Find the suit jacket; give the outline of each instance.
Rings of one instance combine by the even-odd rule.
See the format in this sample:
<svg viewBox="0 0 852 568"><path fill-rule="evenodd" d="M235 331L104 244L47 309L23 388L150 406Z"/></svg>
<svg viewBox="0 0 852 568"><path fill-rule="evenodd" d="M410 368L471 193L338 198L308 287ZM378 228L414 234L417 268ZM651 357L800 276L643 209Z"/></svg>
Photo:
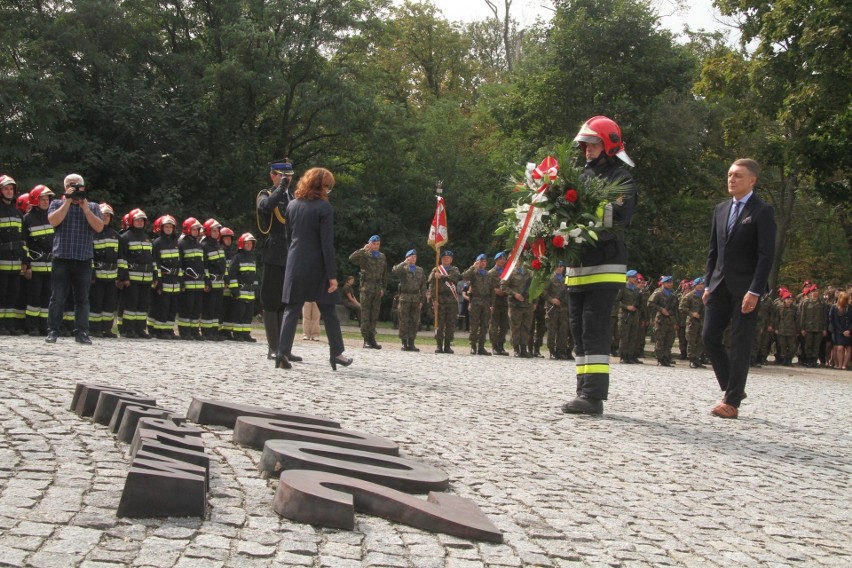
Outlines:
<svg viewBox="0 0 852 568"><path fill-rule="evenodd" d="M329 280L337 278L333 238L333 209L327 201L317 199L313 200L295 199L288 204L285 216L289 246L282 298L283 303L291 303L312 301L322 304L335 304L340 302L338 291L328 294Z"/></svg>
<svg viewBox="0 0 852 568"><path fill-rule="evenodd" d="M721 282L725 282L732 295L743 296L747 291L761 296L768 289L768 279L774 256L776 229L773 208L753 193L745 205L729 234L727 232L727 225L733 203L730 199L720 203L716 206L713 220L705 280L707 288L711 293Z"/></svg>

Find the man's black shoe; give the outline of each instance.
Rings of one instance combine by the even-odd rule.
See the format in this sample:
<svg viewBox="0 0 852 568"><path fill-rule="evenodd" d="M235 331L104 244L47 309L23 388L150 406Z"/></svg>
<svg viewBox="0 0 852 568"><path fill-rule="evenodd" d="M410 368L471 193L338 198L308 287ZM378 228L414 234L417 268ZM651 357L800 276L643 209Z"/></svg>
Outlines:
<svg viewBox="0 0 852 568"><path fill-rule="evenodd" d="M77 343L85 345L90 345L93 343L86 332L78 332L75 339Z"/></svg>
<svg viewBox="0 0 852 568"><path fill-rule="evenodd" d="M603 413L603 404L602 400L583 397L578 397L564 404L561 408L564 413L571 414L581 414L598 415Z"/></svg>
<svg viewBox="0 0 852 568"><path fill-rule="evenodd" d="M56 343L56 342L58 338L58 333L55 331L49 331L45 339L46 344L47 343Z"/></svg>

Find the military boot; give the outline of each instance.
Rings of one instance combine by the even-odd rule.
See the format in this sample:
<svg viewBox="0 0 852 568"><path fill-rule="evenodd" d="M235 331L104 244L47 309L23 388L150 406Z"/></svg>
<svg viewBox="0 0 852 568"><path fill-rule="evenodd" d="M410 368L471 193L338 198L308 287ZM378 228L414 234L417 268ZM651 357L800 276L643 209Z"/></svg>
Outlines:
<svg viewBox="0 0 852 568"><path fill-rule="evenodd" d="M485 349L484 342L480 342L478 346L477 353L479 355L489 356L493 355L489 351Z"/></svg>
<svg viewBox="0 0 852 568"><path fill-rule="evenodd" d="M415 340L416 339L412 338L408 340L409 344L409 350L413 352L418 352L421 350L414 345Z"/></svg>
<svg viewBox="0 0 852 568"><path fill-rule="evenodd" d="M268 349L267 358L271 360L276 358L277 347L280 335L280 327L281 321L279 312L270 310L264 310L263 315L263 320ZM235 340L234 334L228 334L232 336L225 338L229 340Z"/></svg>
<svg viewBox="0 0 852 568"><path fill-rule="evenodd" d="M476 345L472 343L470 349L470 355L475 355L477 354L477 350Z"/></svg>
<svg viewBox="0 0 852 568"><path fill-rule="evenodd" d="M451 354L455 353L454 352L451 348L450 346L451 344L450 340L445 340L444 345L444 353Z"/></svg>
<svg viewBox="0 0 852 568"><path fill-rule="evenodd" d="M517 357L521 357L521 353L520 346L516 345L513 345L514 356Z"/></svg>
<svg viewBox="0 0 852 568"><path fill-rule="evenodd" d="M534 347L534 351L532 351L533 356L537 358L543 358L543 356L540 351L541 346L539 345L535 345Z"/></svg>
<svg viewBox="0 0 852 568"><path fill-rule="evenodd" d="M443 344L443 340L439 339L436 338L436 342L437 346L435 353L444 353Z"/></svg>
<svg viewBox="0 0 852 568"><path fill-rule="evenodd" d="M363 348L368 349L372 349L372 344L371 344L369 336L364 336L363 341Z"/></svg>
<svg viewBox="0 0 852 568"><path fill-rule="evenodd" d="M375 334L374 333L370 335L369 339L370 347L373 349L379 350L383 347L379 344L378 344L375 338Z"/></svg>

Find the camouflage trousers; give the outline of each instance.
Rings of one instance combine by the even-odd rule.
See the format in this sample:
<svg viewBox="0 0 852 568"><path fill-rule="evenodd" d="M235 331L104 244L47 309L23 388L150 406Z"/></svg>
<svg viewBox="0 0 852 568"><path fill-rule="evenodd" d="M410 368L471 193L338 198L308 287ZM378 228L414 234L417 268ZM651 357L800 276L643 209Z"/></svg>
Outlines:
<svg viewBox="0 0 852 568"><path fill-rule="evenodd" d="M400 338L406 340L415 338L419 330L420 320L420 302L418 298L412 300L400 298L398 305L399 331L398 334Z"/></svg>
<svg viewBox="0 0 852 568"><path fill-rule="evenodd" d="M380 291L372 292L362 290L360 296L361 309L360 318L360 329L363 337L368 338L376 334L376 326L379 316L382 296Z"/></svg>
<svg viewBox="0 0 852 568"><path fill-rule="evenodd" d="M441 298L438 310L438 320L435 325L435 337L437 341L442 342L446 341L452 342L458 319L458 303L452 298Z"/></svg>
<svg viewBox="0 0 852 568"><path fill-rule="evenodd" d="M638 315L634 312L623 312L619 317L618 333L619 337L618 351L621 358L628 358L638 354L638 336L640 327Z"/></svg>
<svg viewBox="0 0 852 568"><path fill-rule="evenodd" d="M703 319L697 319L690 317L687 322L686 329L687 355L690 360L696 360L701 358L704 354L704 346L702 334L703 324Z"/></svg>
<svg viewBox="0 0 852 568"><path fill-rule="evenodd" d="M551 354L558 352L569 353L569 335L568 312L567 305L563 306L548 305L546 313L546 319L548 335L547 342L547 347Z"/></svg>
<svg viewBox="0 0 852 568"><path fill-rule="evenodd" d="M654 325L655 347L655 357L658 359L669 358L671 355L671 351L676 335L675 320L671 317L666 318L659 316L655 319Z"/></svg>
<svg viewBox="0 0 852 568"><path fill-rule="evenodd" d="M492 308L489 330L489 338L492 346L501 346L505 343L506 337L509 327L509 320L508 307L504 305L499 305Z"/></svg>
<svg viewBox="0 0 852 568"><path fill-rule="evenodd" d="M490 305L486 302L479 302L473 301L469 306L470 330L469 339L471 346L477 346L485 343L486 338L491 318L491 310Z"/></svg>
<svg viewBox="0 0 852 568"><path fill-rule="evenodd" d="M512 343L513 347L525 346L529 344L531 338L531 334L533 317L533 310L532 306L522 307L513 307L509 306L509 318L510 322Z"/></svg>

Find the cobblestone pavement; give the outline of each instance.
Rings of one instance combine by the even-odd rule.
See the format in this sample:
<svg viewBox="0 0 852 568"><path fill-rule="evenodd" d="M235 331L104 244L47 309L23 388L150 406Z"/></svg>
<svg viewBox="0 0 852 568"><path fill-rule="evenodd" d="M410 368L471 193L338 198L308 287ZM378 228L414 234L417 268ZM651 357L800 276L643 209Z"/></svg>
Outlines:
<svg viewBox="0 0 852 568"><path fill-rule="evenodd" d="M467 355L462 341L455 356L402 352L390 345L381 351L362 350L359 342L348 342L356 363L335 373L329 368L325 343L297 341L295 352L306 357L290 371L274 370L262 344L99 340L85 348L64 337L50 347L37 338L0 338L0 565L49 567L150 566L154 567L363 566L466 568L484 566L852 566L852 411L852 373L822 370L764 369L752 373L739 421L725 421L708 414L720 396L710 370L613 365L611 397L603 418L561 415L558 406L573 393L573 363ZM317 528L280 518L271 508L276 481L262 479L256 468L261 452L235 446L229 429L205 426L204 442L213 459L207 519L117 519L115 513L129 465L125 447L106 429L67 410L77 381L94 381L127 387L156 398L161 405L185 413L193 396L235 401L321 415L341 421L341 426L387 437L401 445L401 455L442 468L450 475L452 493L472 499L504 533L504 544L486 544L429 533L360 514L354 532Z"/></svg>

